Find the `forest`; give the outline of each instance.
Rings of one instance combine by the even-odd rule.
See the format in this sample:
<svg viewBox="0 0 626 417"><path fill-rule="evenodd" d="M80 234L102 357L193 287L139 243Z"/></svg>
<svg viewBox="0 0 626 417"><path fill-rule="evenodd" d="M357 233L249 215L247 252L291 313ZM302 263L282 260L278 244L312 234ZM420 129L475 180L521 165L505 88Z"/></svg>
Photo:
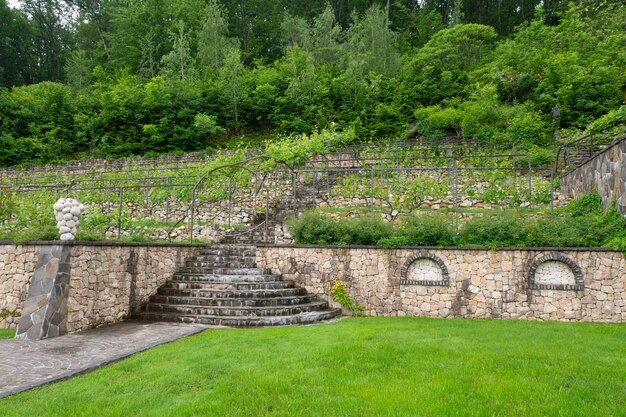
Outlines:
<svg viewBox="0 0 626 417"><path fill-rule="evenodd" d="M261 145L266 138L278 139L325 129L354 131L355 141L374 141L418 135L434 138L451 135L489 142L514 144L536 155L548 155L558 142L590 133L624 129L626 109L626 5L624 1L552 0L329 0L236 0L26 0L10 3L0 0L0 166L29 165L95 157L108 158L194 151L234 144Z"/></svg>

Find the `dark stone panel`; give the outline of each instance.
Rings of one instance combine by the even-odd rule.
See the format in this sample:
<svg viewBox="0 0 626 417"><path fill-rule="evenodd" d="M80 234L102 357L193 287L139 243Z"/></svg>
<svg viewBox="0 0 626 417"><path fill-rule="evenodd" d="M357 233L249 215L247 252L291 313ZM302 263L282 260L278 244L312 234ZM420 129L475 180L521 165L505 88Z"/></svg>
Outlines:
<svg viewBox="0 0 626 417"><path fill-rule="evenodd" d="M38 339L57 336L66 332L67 296L68 298L71 267L71 247L63 245L54 245L52 246L42 246L37 264L23 309L24 314L18 325L17 334L25 336L29 339Z"/></svg>

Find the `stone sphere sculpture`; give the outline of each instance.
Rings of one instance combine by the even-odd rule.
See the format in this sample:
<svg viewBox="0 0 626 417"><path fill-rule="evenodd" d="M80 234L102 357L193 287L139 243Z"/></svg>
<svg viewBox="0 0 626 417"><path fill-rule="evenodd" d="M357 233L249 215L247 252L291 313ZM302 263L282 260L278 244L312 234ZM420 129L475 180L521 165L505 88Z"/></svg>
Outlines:
<svg viewBox="0 0 626 417"><path fill-rule="evenodd" d="M71 198L60 198L54 205L55 216L57 223L57 227L59 230L61 240L74 240L80 220L85 209L83 205L76 200Z"/></svg>

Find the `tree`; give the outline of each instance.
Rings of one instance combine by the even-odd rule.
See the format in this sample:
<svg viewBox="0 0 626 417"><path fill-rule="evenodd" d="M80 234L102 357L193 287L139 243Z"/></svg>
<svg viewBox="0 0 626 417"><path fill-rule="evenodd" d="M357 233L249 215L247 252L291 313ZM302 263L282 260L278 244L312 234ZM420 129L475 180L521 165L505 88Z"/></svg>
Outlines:
<svg viewBox="0 0 626 417"><path fill-rule="evenodd" d="M156 41L156 35L153 30L149 30L140 42L141 58L138 73L146 79L151 79L157 75L159 67L158 53L160 46Z"/></svg>
<svg viewBox="0 0 626 417"><path fill-rule="evenodd" d="M306 19L300 16L294 16L288 13L285 13L281 24L282 43L286 51L295 47L303 48L310 43L311 35L309 26Z"/></svg>
<svg viewBox="0 0 626 417"><path fill-rule="evenodd" d="M198 49L197 56L198 68L206 75L216 75L223 63L225 54L229 48L234 47L234 42L227 37L228 31L228 27L225 10L217 1L212 0L206 5L202 26L198 34Z"/></svg>
<svg viewBox="0 0 626 417"><path fill-rule="evenodd" d="M0 41L0 86L8 87L33 82L39 78L33 72L34 68L30 65L32 49L32 31L28 21L18 10L12 9L7 5L6 0L0 0Z"/></svg>
<svg viewBox="0 0 626 417"><path fill-rule="evenodd" d="M191 54L189 36L189 32L186 32L184 23L181 19L176 26L176 30L170 34L172 42L172 50L162 58L163 70L164 74L171 78L182 80L186 80L193 77L195 70Z"/></svg>
<svg viewBox="0 0 626 417"><path fill-rule="evenodd" d="M306 49L313 53L316 61L321 63L334 64L339 61L341 54L340 38L341 38L341 27L336 23L334 14L329 4L323 11L323 12L315 18L311 30L311 35Z"/></svg>
<svg viewBox="0 0 626 417"><path fill-rule="evenodd" d="M22 10L30 19L33 36L34 55L35 61L31 63L36 81L47 80L59 81L63 78L64 58L65 53L70 47L70 36L71 17L67 8L60 0L24 0Z"/></svg>
<svg viewBox="0 0 626 417"><path fill-rule="evenodd" d="M64 66L66 83L70 85L75 90L80 90L89 84L91 77L90 64L88 59L84 50L75 50L70 53L69 59L68 57Z"/></svg>
<svg viewBox="0 0 626 417"><path fill-rule="evenodd" d="M383 74L392 74L398 69L400 62L399 55L396 48L396 35L389 27L389 23L387 11L375 4L370 7L365 13L362 18L355 14L353 16L353 22L347 32L348 66L355 65L364 65L364 72L374 71Z"/></svg>
<svg viewBox="0 0 626 417"><path fill-rule="evenodd" d="M226 109L225 116L232 121L232 127L239 128L241 125L240 114L241 108L241 104L247 95L247 93L244 82L244 74L245 68L241 59L241 51L237 48L231 47L226 52L223 65L219 73L219 80L222 98Z"/></svg>

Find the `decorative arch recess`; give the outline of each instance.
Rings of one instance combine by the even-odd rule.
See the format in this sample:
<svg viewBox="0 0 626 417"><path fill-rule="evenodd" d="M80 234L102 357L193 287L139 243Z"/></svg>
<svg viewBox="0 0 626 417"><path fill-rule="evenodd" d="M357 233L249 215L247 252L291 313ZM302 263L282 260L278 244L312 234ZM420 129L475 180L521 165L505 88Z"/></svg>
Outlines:
<svg viewBox="0 0 626 417"><path fill-rule="evenodd" d="M405 285L439 286L449 286L449 274L446 266L443 260L435 255L424 251L420 251L412 255L408 258L401 271L401 277L400 284ZM408 278L408 272L411 265L416 261L421 259L427 259L432 261L438 265L441 270L442 276L442 280L413 280Z"/></svg>
<svg viewBox="0 0 626 417"><path fill-rule="evenodd" d="M534 261L529 269L528 280L531 289L546 290L556 290L579 291L584 289L584 280L581 268L579 266L575 261L559 253L550 253L539 258ZM575 283L574 285L568 284L544 284L536 282L536 273L538 268L547 261L553 261L560 262L568 266L573 274Z"/></svg>

